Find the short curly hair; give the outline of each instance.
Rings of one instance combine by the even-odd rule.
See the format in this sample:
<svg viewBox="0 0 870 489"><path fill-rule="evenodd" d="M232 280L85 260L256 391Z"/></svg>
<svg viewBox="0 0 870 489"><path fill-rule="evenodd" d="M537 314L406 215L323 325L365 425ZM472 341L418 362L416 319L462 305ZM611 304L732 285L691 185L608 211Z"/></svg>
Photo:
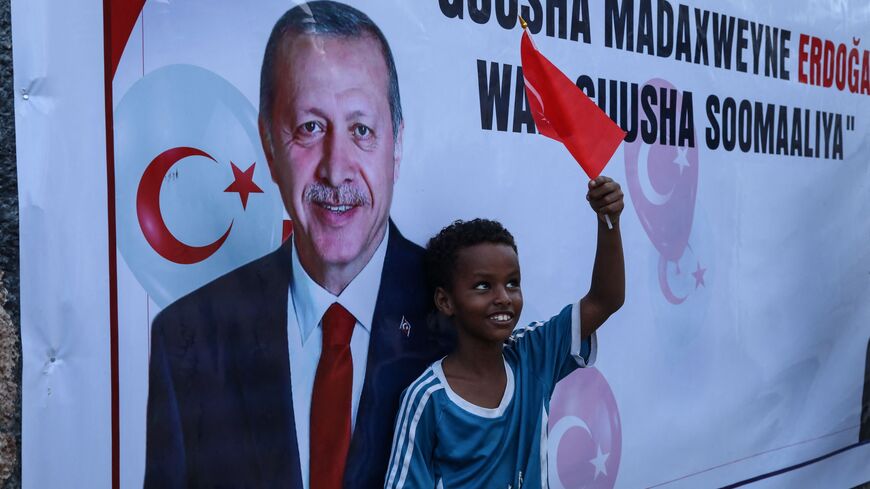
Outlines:
<svg viewBox="0 0 870 489"><path fill-rule="evenodd" d="M493 220L477 218L469 221L457 220L445 227L427 242L425 260L429 289L433 291L438 287L449 289L452 284L459 250L482 243L504 244L510 247L517 253L517 248L513 235L500 223Z"/></svg>

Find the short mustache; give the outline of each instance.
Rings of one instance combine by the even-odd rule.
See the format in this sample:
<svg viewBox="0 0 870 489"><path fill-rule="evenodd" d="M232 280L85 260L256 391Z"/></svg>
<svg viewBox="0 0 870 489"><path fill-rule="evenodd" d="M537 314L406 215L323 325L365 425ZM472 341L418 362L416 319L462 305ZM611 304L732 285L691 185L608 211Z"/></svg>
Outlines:
<svg viewBox="0 0 870 489"><path fill-rule="evenodd" d="M344 183L337 187L324 184L320 182L316 182L306 186L303 196L303 200L308 203L336 205L363 206L370 205L371 201L368 194L356 186L349 183Z"/></svg>

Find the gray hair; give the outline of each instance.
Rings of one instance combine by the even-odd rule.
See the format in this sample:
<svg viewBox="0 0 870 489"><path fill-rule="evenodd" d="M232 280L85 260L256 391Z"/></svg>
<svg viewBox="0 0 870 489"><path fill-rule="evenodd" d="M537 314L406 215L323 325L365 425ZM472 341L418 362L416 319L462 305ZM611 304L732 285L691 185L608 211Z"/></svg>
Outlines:
<svg viewBox="0 0 870 489"><path fill-rule="evenodd" d="M271 125L271 119L275 77L274 67L280 44L290 35L305 34L352 38L373 37L379 42L388 72L388 94L394 138L403 120L396 66L389 44L378 26L365 14L350 6L330 0L317 0L298 5L284 13L274 26L266 46L261 70L260 85L260 115L265 122L268 129Z"/></svg>

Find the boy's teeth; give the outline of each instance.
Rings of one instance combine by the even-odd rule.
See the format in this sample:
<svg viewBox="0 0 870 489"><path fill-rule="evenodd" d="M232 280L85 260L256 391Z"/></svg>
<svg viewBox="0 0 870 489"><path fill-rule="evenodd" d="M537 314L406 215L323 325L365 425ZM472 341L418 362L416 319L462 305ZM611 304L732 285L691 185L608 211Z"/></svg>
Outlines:
<svg viewBox="0 0 870 489"><path fill-rule="evenodd" d="M492 319L499 321L506 321L510 319L510 316L506 314L499 314L491 316Z"/></svg>

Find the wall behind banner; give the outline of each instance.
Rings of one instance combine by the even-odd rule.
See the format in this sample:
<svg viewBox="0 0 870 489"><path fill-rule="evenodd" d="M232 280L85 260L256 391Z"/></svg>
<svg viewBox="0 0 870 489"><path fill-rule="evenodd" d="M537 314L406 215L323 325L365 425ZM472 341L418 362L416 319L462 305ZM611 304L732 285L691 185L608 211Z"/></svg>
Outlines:
<svg viewBox="0 0 870 489"><path fill-rule="evenodd" d="M404 234L419 245L452 219L482 216L500 219L516 234L524 271L525 321L544 319L586 291L594 250L594 220L583 199L584 175L561 146L534 133L521 84L517 11L529 19L537 47L627 129L638 130L616 153L604 173L622 183L627 203L622 220L628 283L626 306L600 331L597 367L568 378L556 393L550 415L550 482L553 487L719 487L827 457L754 484L759 487L817 486L848 487L870 480L870 446L860 445L870 322L870 219L870 94L861 93L870 38L870 9L861 2L713 2L551 1L349 1L380 25L395 54L405 117L404 157L391 215ZM162 308L187 292L278 245L284 216L257 146L255 127L260 62L268 33L289 2L258 2L256 9L235 1L144 2L112 77L117 249L108 249L102 20L96 6L87 12L40 0L16 3L16 89L35 86L34 103L17 108L22 241L24 373L24 486L109 487L112 464L119 466L121 487L141 487L144 461L150 322ZM158 256L142 235L134 198L146 167L162 151L194 139L215 151L242 150L241 170L258 161L253 179L266 192L251 195L247 215L221 192L232 180L228 157L216 156L220 166L191 160L170 178L176 189L160 194L158 206L171 230L190 243L208 243L233 220L234 231L220 252L196 265L176 266ZM109 296L113 285L118 291L119 457L112 461ZM855 50L857 72L837 68L841 45L844 68ZM109 252L118 260L117 282L110 284ZM725 35L733 46L715 53ZM673 44L667 50L667 24L673 28Z"/></svg>

